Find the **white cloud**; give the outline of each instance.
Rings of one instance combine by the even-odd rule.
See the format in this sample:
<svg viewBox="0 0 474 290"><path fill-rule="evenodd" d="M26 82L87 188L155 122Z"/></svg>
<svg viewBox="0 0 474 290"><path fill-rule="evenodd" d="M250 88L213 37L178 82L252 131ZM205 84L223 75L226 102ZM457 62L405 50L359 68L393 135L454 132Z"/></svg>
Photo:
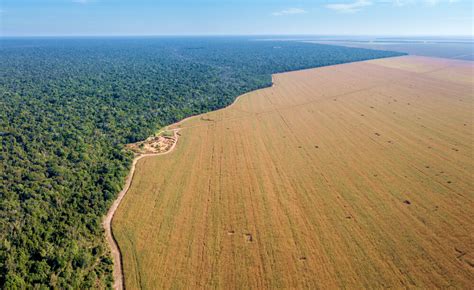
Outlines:
<svg viewBox="0 0 474 290"><path fill-rule="evenodd" d="M343 3L339 3L329 4L325 5L326 8L334 10L343 13L354 13L359 11L368 6L380 4L391 4L396 7L401 7L413 5L424 5L428 7L432 7L443 3L454 4L464 0L351 0L355 2Z"/></svg>
<svg viewBox="0 0 474 290"><path fill-rule="evenodd" d="M272 13L273 16L280 16L287 15L302 14L306 13L308 12L304 10L299 8L290 8L288 9Z"/></svg>
<svg viewBox="0 0 474 290"><path fill-rule="evenodd" d="M428 5L432 6L436 5L440 2L442 1L439 0L424 0L422 1Z"/></svg>
<svg viewBox="0 0 474 290"><path fill-rule="evenodd" d="M393 0L392 2L394 6L399 6L397 7L406 6L404 5L412 4L413 2L413 0Z"/></svg>
<svg viewBox="0 0 474 290"><path fill-rule="evenodd" d="M450 4L455 3L461 1L459 0L443 0L445 1L441 0L423 0L424 3L430 5L436 5L443 2L446 2Z"/></svg>
<svg viewBox="0 0 474 290"><path fill-rule="evenodd" d="M437 5L441 3L448 3L450 4L462 1L460 0L379 0L379 2L384 3L390 3L390 2L395 6L403 6L407 5L424 4L428 6L433 6Z"/></svg>
<svg viewBox="0 0 474 290"><path fill-rule="evenodd" d="M359 11L363 8L372 5L372 2L368 0L356 0L355 2L349 3L342 3L330 4L326 5L326 8L334 10L338 12L345 13L354 13Z"/></svg>

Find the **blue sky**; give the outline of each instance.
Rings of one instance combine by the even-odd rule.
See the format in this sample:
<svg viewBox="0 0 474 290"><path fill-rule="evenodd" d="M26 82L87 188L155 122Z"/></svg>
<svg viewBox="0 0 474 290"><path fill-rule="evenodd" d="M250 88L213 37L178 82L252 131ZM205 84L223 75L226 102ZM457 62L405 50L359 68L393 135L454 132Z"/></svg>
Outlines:
<svg viewBox="0 0 474 290"><path fill-rule="evenodd" d="M85 35L191 35L276 34L360 35L473 35L473 0L301 0L120 0L0 0L0 35L6 36Z"/></svg>

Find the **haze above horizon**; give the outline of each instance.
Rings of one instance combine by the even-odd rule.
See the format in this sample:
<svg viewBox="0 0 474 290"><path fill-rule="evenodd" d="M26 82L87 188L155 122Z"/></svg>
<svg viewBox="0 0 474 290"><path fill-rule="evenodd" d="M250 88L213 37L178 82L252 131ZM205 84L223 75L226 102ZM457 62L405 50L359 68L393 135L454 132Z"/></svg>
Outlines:
<svg viewBox="0 0 474 290"><path fill-rule="evenodd" d="M149 0L21 0L2 0L0 4L0 36L99 36L200 35L347 35L412 36L430 35L449 36L473 36L472 2L468 0L334 0L328 1L258 0L254 1L246 0L239 1L231 0L182 0L157 2Z"/></svg>

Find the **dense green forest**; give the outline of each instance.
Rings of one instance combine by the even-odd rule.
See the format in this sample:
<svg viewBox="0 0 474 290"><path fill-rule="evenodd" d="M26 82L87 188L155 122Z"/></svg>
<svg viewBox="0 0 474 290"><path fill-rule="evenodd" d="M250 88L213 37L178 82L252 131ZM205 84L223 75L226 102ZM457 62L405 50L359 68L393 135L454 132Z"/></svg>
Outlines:
<svg viewBox="0 0 474 290"><path fill-rule="evenodd" d="M160 127L174 122L187 116L212 110L226 106L242 93L270 85L272 73L398 55L398 53L283 41L261 41L243 38L102 38L82 39L62 38L0 39L0 224L0 288L48 287L65 288L109 288L112 284L112 262L104 237L100 221L122 186L133 156L123 149L125 144L146 138Z"/></svg>

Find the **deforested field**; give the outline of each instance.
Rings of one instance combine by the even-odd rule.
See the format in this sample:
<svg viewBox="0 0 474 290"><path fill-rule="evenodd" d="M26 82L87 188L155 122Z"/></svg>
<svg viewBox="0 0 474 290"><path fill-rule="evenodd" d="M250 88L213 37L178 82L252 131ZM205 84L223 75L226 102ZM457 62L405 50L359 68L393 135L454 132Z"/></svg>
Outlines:
<svg viewBox="0 0 474 290"><path fill-rule="evenodd" d="M325 67L274 75L274 86L243 95L230 107L193 118L171 127L181 129L177 148L169 155L143 158L138 163L131 187L114 217L113 230L122 252L126 289L187 288L325 288L446 287L471 288L474 282L474 244L473 75L474 63L453 60L406 56Z"/></svg>

